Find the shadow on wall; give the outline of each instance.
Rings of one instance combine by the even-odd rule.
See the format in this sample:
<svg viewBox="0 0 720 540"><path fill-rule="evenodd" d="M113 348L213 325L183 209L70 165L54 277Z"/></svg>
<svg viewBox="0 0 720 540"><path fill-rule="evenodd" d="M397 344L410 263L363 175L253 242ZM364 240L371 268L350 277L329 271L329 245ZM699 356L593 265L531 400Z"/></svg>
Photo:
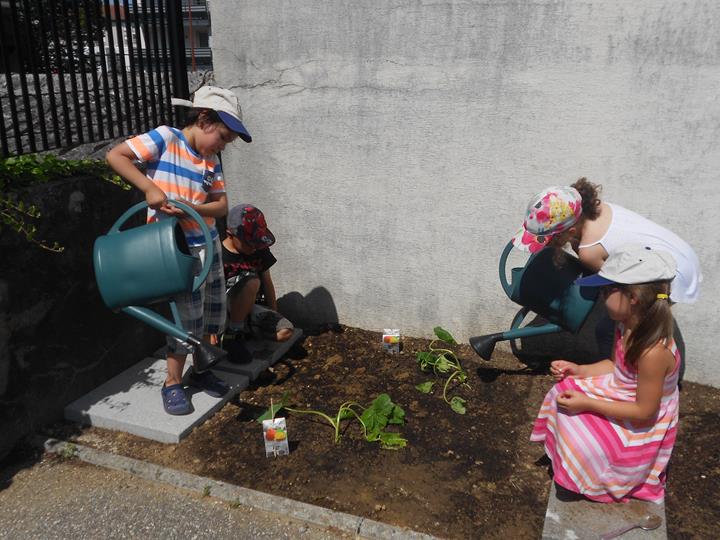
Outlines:
<svg viewBox="0 0 720 540"><path fill-rule="evenodd" d="M330 325L335 325L339 323L338 316L334 301L329 291L323 287L316 287L304 296L296 291L291 292L278 299L278 310L297 327L302 329L307 336L327 330Z"/></svg>

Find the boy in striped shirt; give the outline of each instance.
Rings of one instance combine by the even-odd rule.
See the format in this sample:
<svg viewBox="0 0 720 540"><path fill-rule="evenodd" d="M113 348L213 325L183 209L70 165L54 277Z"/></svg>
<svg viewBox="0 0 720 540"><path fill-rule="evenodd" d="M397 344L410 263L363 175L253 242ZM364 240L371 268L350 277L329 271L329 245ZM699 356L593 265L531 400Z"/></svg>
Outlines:
<svg viewBox="0 0 720 540"><path fill-rule="evenodd" d="M172 200L179 200L191 207L204 219L210 230L215 248L210 272L204 284L195 292L178 295L175 299L184 329L196 336L203 335L205 340L224 329L226 314L225 285L220 253L221 247L214 219L227 215L228 206L222 169L217 154L238 137L248 143L252 140L242 121L242 114L238 99L230 90L205 85L196 91L192 102L174 99L172 103L191 107L187 114L185 127L179 129L168 126L161 126L146 133L132 138L113 148L107 155L107 163L121 176L144 193L149 207L148 222L178 216L192 254L202 259L206 250L199 224L185 216L184 212L172 204ZM183 385L182 375L186 357L193 350L188 344L168 336L167 377L161 392L163 405L167 414L180 415L194 412ZM197 372L193 369L189 378L190 384L199 387L212 396L220 397L228 391L227 385L210 371ZM148 169L144 175L135 165L135 160L145 163Z"/></svg>

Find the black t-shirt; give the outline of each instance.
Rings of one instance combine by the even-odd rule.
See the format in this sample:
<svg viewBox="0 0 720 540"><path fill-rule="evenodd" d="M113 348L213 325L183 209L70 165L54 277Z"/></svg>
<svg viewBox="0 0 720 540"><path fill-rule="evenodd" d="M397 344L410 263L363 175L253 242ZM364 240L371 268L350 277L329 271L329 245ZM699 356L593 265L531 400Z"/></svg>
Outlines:
<svg viewBox="0 0 720 540"><path fill-rule="evenodd" d="M230 252L223 244L222 249L222 259L226 282L242 272L250 271L259 274L266 271L277 262L276 258L271 254L269 247L255 252L252 255Z"/></svg>

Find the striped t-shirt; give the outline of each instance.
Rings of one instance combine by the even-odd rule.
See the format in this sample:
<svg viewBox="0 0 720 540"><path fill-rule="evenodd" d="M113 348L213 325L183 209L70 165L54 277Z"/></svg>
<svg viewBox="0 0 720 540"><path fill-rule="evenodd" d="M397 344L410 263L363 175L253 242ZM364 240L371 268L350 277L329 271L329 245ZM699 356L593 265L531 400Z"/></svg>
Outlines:
<svg viewBox="0 0 720 540"><path fill-rule="evenodd" d="M196 204L206 203L209 194L225 193L225 186L221 166L217 159L201 157L190 145L181 130L167 126L161 126L146 133L132 138L126 141L139 160L147 164L146 176L167 194L168 200L184 200ZM189 246L204 245L204 238L199 224L192 219L181 219L180 223L185 233ZM148 208L148 222L164 219L170 216ZM214 239L218 235L213 217L203 217Z"/></svg>

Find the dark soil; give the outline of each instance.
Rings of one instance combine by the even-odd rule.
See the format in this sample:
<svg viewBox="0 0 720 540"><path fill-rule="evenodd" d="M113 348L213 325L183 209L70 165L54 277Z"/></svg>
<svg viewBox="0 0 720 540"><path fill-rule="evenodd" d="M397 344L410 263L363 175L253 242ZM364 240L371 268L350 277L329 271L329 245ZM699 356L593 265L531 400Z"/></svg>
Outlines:
<svg viewBox="0 0 720 540"><path fill-rule="evenodd" d="M177 445L164 445L119 432L65 425L54 426L51 434L105 450L204 476L448 538L540 538L551 480L542 448L529 442L530 429L543 397L553 382L544 365L533 371L513 357L497 351L491 363L484 362L465 345L456 348L472 388L453 390L467 399L467 413L459 416L442 399L440 389L427 396L415 390L415 385L434 377L418 370L414 353L427 348L429 340L404 338L404 352L390 355L382 350L380 333L346 327L342 333L327 333L305 339L306 358L285 360ZM693 383L683 383L680 432L670 467L666 504L669 538L714 538L720 518L720 390ZM398 430L408 439L407 447L396 451L381 449L378 444L365 441L357 424L350 424L336 445L331 427L315 416L287 415L291 455L266 459L261 426L253 419L288 391L294 406L319 410L332 414L343 401L352 400L368 405L379 393L386 393L406 411L406 424Z"/></svg>

